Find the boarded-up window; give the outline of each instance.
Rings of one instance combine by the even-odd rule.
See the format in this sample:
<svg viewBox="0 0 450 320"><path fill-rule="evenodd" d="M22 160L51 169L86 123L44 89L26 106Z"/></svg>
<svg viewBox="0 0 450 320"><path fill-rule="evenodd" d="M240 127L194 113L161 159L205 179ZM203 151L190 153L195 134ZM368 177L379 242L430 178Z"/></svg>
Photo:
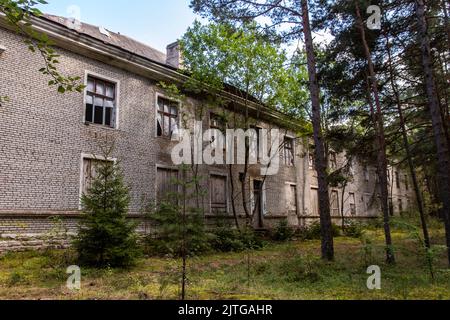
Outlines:
<svg viewBox="0 0 450 320"><path fill-rule="evenodd" d="M160 202L164 200L171 200L176 201L176 197L175 195L178 191L178 186L177 182L178 176L178 170L174 169L158 168L157 171L157 201Z"/></svg>
<svg viewBox="0 0 450 320"><path fill-rule="evenodd" d="M102 164L103 163L108 163L113 164L113 162L111 161L106 161L88 158L84 158L83 161L83 171L82 184L81 188L82 190L82 194L86 194L91 186L93 181L97 176L98 166Z"/></svg>
<svg viewBox="0 0 450 320"><path fill-rule="evenodd" d="M86 100L85 119L86 123L90 123L113 127L115 126L116 110L116 84L89 76L86 91Z"/></svg>
<svg viewBox="0 0 450 320"><path fill-rule="evenodd" d="M311 191L310 197L311 199L311 212L314 216L318 216L319 214L319 204L318 193L318 189L314 189L314 187Z"/></svg>
<svg viewBox="0 0 450 320"><path fill-rule="evenodd" d="M296 185L289 185L289 197L288 202L289 208L289 212L297 214L297 189Z"/></svg>
<svg viewBox="0 0 450 320"><path fill-rule="evenodd" d="M331 201L330 206L332 216L339 216L339 196L338 191L332 191L331 197Z"/></svg>
<svg viewBox="0 0 450 320"><path fill-rule="evenodd" d="M211 214L222 215L227 213L227 177L223 176L215 175L211 175L210 180L210 186L211 208Z"/></svg>
<svg viewBox="0 0 450 320"><path fill-rule="evenodd" d="M349 199L350 213L353 217L354 216L357 214L356 207L356 202L355 193L349 193Z"/></svg>

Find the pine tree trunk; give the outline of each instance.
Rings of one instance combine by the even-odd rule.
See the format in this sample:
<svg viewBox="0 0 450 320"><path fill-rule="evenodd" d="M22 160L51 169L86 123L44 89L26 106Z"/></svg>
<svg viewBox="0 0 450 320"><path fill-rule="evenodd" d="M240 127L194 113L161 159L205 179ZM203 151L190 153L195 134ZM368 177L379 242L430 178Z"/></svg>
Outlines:
<svg viewBox="0 0 450 320"><path fill-rule="evenodd" d="M400 95L397 88L394 77L394 72L392 63L392 59L391 48L388 35L386 35L386 45L388 57L388 63L390 78L391 85L396 101L402 136L408 164L411 175L420 217L421 223L424 239L425 246L429 249L431 245L425 214L422 196L418 182L416 172L414 168L414 164L412 158L410 145L408 140L408 136L405 124L403 111L401 102Z"/></svg>
<svg viewBox="0 0 450 320"><path fill-rule="evenodd" d="M439 182L440 199L442 203L442 214L444 219L446 234L446 240L448 252L448 261L450 266L450 161L449 150L443 125L440 107L436 94L436 90L432 68L430 44L426 19L425 14L425 5L423 0L416 0L416 11L421 45L423 69L425 76L425 83L432 123L437 152L438 168L438 173L437 175Z"/></svg>
<svg viewBox="0 0 450 320"><path fill-rule="evenodd" d="M375 73L370 51L366 40L366 36L360 11L358 1L355 1L358 29L360 30L362 43L368 64L369 74L372 92L375 100L376 110L376 121L378 141L378 172L380 180L381 198L381 203L384 220L384 228L386 244L386 262L390 264L395 264L395 257L392 248L392 239L390 229L389 202L389 197L387 173L386 139L385 138L383 117L380 99L379 98L378 87Z"/></svg>
<svg viewBox="0 0 450 320"><path fill-rule="evenodd" d="M319 207L322 243L322 258L328 260L334 260L334 241L332 231L332 222L330 212L330 207L329 194L326 169L327 167L325 157L324 144L321 123L320 93L317 76L316 67L316 62L309 17L309 13L307 0L301 0L302 12L302 18L303 30L305 41L310 87L312 106L312 117L314 136L315 147L316 167L318 173L319 199Z"/></svg>

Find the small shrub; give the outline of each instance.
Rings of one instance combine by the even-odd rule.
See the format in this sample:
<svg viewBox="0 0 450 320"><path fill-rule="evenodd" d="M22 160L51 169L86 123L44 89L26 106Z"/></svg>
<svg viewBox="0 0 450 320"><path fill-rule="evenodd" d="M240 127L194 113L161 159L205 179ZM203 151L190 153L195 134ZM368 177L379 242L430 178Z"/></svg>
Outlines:
<svg viewBox="0 0 450 320"><path fill-rule="evenodd" d="M239 239L240 237L239 232L231 228L224 227L220 227L215 229L212 235L212 239L211 244L213 250L221 252L242 252L245 248L243 242Z"/></svg>
<svg viewBox="0 0 450 320"><path fill-rule="evenodd" d="M319 222L315 222L311 225L303 228L300 232L302 238L306 240L317 240L321 239L321 227ZM332 225L332 231L333 237L339 237L340 235L340 229L337 225L333 224Z"/></svg>
<svg viewBox="0 0 450 320"><path fill-rule="evenodd" d="M272 239L275 241L284 242L292 240L293 236L294 236L295 232L293 228L289 226L287 219L283 219L285 220L280 221L277 227L272 235Z"/></svg>
<svg viewBox="0 0 450 320"><path fill-rule="evenodd" d="M116 267L126 267L134 265L140 254L140 249L137 242L138 237L135 231L136 224L129 221L127 217L128 208L130 200L129 192L129 188L125 186L122 174L117 164L112 164L108 162L101 162L96 166L97 176L93 179L92 184L87 193L82 195L82 203L84 216L79 227L78 235L74 241L74 246L78 253L80 263L84 265L99 267L103 268L107 266Z"/></svg>
<svg viewBox="0 0 450 320"><path fill-rule="evenodd" d="M265 243L261 236L258 235L254 230L250 229L245 229L240 232L230 226L230 227L223 226L217 228L213 230L211 245L213 250L221 252L241 252L245 250L257 250L262 249L265 245Z"/></svg>
<svg viewBox="0 0 450 320"><path fill-rule="evenodd" d="M240 241L243 243L245 249L250 250L258 250L264 248L266 245L266 243L261 236L252 229L248 228L242 230L239 236Z"/></svg>
<svg viewBox="0 0 450 320"><path fill-rule="evenodd" d="M299 256L299 257L292 258L284 261L280 263L279 270L280 273L285 280L290 283L295 282L306 282L313 283L317 282L321 280L321 276L319 272L320 268L320 260L309 256L303 257Z"/></svg>
<svg viewBox="0 0 450 320"><path fill-rule="evenodd" d="M352 221L347 221L344 227L344 235L347 237L354 238L358 239L359 237L360 239L364 232L364 226L359 223Z"/></svg>
<svg viewBox="0 0 450 320"><path fill-rule="evenodd" d="M15 271L11 273L7 281L7 283L8 287L12 287L19 284L23 284L27 282L26 278L23 274L23 273L16 271Z"/></svg>
<svg viewBox="0 0 450 320"><path fill-rule="evenodd" d="M194 256L203 254L211 250L210 240L212 236L207 232L202 212L195 208L188 208L184 217L183 215L182 208L178 205L169 201L162 201L153 213L149 207L147 214L148 219L153 222L155 229L155 234L151 234L146 237L144 241L145 245L145 252L149 255L181 257L183 253L183 247L186 251L187 256Z"/></svg>

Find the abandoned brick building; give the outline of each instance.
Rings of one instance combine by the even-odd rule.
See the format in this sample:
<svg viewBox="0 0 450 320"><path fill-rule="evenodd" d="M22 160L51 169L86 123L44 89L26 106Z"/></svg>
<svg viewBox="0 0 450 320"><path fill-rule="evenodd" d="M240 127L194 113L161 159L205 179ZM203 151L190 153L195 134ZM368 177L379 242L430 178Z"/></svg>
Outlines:
<svg viewBox="0 0 450 320"><path fill-rule="evenodd" d="M198 103L193 96L182 102L173 100L158 86L158 82L181 83L185 76L178 71L179 51L175 44L168 46L165 54L118 33L114 33L88 24L76 24L65 18L47 15L33 20L36 30L46 33L56 44L61 55L59 67L62 73L82 77L86 86L85 94L73 93L60 94L47 85L48 79L37 71L42 64L41 57L29 51L22 37L11 30L0 15L0 93L11 99L0 108L0 250L41 246L43 236L52 228L52 217L61 218L68 230L75 232L80 214L80 196L91 179L94 162L101 157L99 146L95 142L105 136L114 137L115 150L110 160L120 160L131 195L130 218L140 219L143 205L169 189L168 180L178 173L170 158L170 123L192 113ZM248 182L251 206L259 205L258 224L265 227L271 226L281 219L287 219L292 226L299 226L318 218L317 184L313 162L307 147L289 130L285 129L282 138L284 142L279 173L264 180L256 168L250 168ZM340 220L341 208L348 218L370 218L379 214L376 186L376 169L354 162L353 167L354 178L343 194L339 189L330 189L332 216ZM206 216L213 216L218 212L231 215L230 192L231 178L238 186L240 167L231 174L227 167L203 165L201 174L205 178L204 187L210 191L206 201ZM391 169L393 211L397 213L411 208L414 199L407 175L400 169ZM277 112L265 109L257 125L262 128L279 126L282 115ZM231 112L238 112L243 100L231 92L223 92L224 97L233 102ZM216 111L211 111L202 119L204 127L217 126ZM344 159L342 155L331 154L330 166L338 167ZM243 215L243 205L237 207L239 215ZM258 107L253 102L251 108Z"/></svg>

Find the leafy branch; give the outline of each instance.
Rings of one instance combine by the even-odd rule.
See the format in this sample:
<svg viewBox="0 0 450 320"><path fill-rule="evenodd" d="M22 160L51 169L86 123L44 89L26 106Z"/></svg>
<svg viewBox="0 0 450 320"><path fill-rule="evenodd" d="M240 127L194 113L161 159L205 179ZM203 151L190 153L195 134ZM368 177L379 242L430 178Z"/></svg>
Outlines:
<svg viewBox="0 0 450 320"><path fill-rule="evenodd" d="M29 50L34 53L39 53L44 62L44 66L38 71L52 79L47 84L52 87L57 87L58 93L73 92L82 92L85 87L80 81L80 77L65 76L59 72L57 67L60 55L56 53L53 47L54 43L50 40L46 34L34 31L32 27L31 18L34 16L38 17L42 15L41 11L34 6L40 4L47 4L46 0L0 0L0 13L4 14L7 23L13 27L17 33L25 37L25 42L28 46ZM8 97L4 96L0 96L0 105L5 102L9 101Z"/></svg>

